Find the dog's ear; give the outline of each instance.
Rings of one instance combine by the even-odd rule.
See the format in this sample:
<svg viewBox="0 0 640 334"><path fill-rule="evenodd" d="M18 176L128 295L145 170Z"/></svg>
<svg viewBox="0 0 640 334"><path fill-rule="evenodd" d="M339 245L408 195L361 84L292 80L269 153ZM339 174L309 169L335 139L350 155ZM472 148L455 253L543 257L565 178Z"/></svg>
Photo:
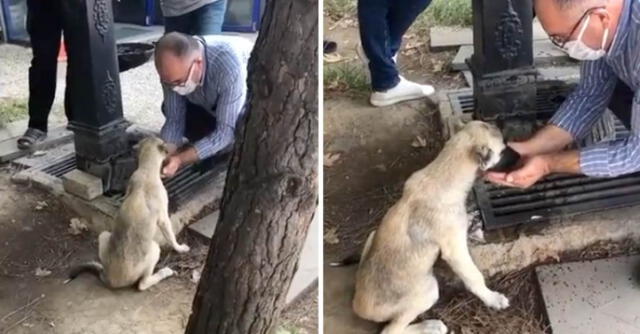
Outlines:
<svg viewBox="0 0 640 334"><path fill-rule="evenodd" d="M471 153L473 159L478 163L480 170L485 170L489 167L488 164L491 159L492 155L492 151L488 146L484 145L474 145Z"/></svg>

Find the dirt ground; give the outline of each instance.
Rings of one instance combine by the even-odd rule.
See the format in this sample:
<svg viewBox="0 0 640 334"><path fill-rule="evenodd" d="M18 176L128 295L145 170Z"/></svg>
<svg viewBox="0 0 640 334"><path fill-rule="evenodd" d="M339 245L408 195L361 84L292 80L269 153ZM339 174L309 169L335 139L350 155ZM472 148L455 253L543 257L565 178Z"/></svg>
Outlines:
<svg viewBox="0 0 640 334"><path fill-rule="evenodd" d="M52 197L28 186L14 184L9 180L13 171L5 165L0 167L0 333L58 333L62 334L145 333L161 334L182 333L187 322L196 285L191 280L192 270L201 268L207 252L207 245L198 237L185 233L178 237L191 246L191 252L185 255L172 253L164 254L159 265L171 267L179 273L143 293L128 289L113 291L106 288L92 275L83 275L68 284L63 284L69 265L95 258L97 250L96 236L85 231L75 236L69 228L70 220L75 217ZM299 333L313 333L317 331L317 289L312 289L286 311L282 320L283 327L295 330Z"/></svg>
<svg viewBox="0 0 640 334"><path fill-rule="evenodd" d="M437 106L428 99L382 108L371 107L367 100L369 93L335 89L325 82L324 114L324 260L324 333L341 334L377 333L381 328L375 324L358 319L350 310L350 301L353 291L354 266L333 268L326 264L358 253L367 235L378 223L389 207L399 198L403 183L411 173L425 166L437 155L443 143ZM542 304L532 271L528 270L490 279L489 286L510 296L512 306L509 311L500 313L488 309L478 300L451 279L452 272L442 263L438 263L436 273L439 277L441 297L437 305L421 318L440 318L456 333L505 333L544 333L546 324ZM428 49L428 36L421 36L409 31L399 58L401 73L411 80L434 85L437 90L465 87L461 74L447 72L454 52L431 53ZM359 42L356 23L349 18L336 22L325 16L325 38L338 43L339 62L325 62L325 68L343 63L363 65L357 46Z"/></svg>

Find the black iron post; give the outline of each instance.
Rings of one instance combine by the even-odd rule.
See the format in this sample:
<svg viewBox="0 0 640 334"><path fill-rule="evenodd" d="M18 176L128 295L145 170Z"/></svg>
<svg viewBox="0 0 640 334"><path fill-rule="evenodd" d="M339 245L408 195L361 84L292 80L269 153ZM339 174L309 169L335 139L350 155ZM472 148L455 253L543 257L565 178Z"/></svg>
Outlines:
<svg viewBox="0 0 640 334"><path fill-rule="evenodd" d="M474 54L467 61L473 76L474 99L476 103L475 118L498 123L508 139L526 137L534 130L536 115L536 85L537 73L533 64L532 22L533 18L532 0L473 0L473 24Z"/></svg>
<svg viewBox="0 0 640 334"><path fill-rule="evenodd" d="M64 8L64 25L67 48L69 78L67 84L68 92L65 99L65 108L71 111L72 119L69 127L75 134L76 163L78 168L102 179L105 192L115 189L112 181L118 174L122 174L122 170L116 170L115 166L123 164L116 161L130 151L125 131L128 124L123 117L118 65L114 33L112 4L110 0L62 0Z"/></svg>

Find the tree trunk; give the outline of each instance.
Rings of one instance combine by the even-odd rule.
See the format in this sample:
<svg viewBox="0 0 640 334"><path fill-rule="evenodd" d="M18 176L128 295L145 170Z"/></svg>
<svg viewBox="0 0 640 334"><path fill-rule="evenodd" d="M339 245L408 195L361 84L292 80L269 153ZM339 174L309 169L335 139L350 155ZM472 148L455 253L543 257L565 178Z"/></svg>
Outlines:
<svg viewBox="0 0 640 334"><path fill-rule="evenodd" d="M271 332L282 310L306 235L317 206L318 134L318 0L280 0L267 2L260 33L250 60L248 82L249 88L247 117L244 127L239 130L222 200L220 219L211 242L207 259L194 301L186 333L211 334L235 333L240 334L255 334Z"/></svg>

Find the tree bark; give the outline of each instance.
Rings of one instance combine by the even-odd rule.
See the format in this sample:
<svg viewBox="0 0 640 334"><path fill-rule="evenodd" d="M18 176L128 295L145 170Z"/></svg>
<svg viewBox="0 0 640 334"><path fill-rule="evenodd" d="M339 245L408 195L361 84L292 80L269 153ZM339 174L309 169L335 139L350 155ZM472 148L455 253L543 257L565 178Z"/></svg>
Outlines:
<svg viewBox="0 0 640 334"><path fill-rule="evenodd" d="M260 33L249 63L247 115L244 126L239 130L222 200L220 219L211 242L206 264L197 290L186 332L190 334L254 334L271 332L282 310L306 235L317 206L318 136L318 0L280 0L267 2Z"/></svg>

